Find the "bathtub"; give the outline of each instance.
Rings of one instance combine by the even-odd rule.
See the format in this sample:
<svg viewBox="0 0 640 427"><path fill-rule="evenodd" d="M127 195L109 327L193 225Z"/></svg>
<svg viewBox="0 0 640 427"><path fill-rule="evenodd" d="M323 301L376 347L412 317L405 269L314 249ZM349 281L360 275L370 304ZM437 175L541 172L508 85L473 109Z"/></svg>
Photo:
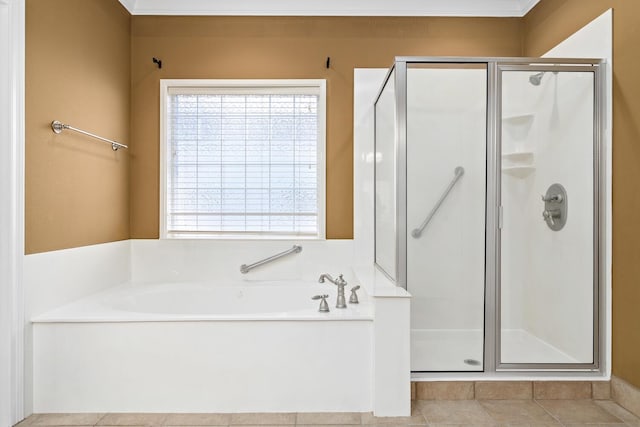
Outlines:
<svg viewBox="0 0 640 427"><path fill-rule="evenodd" d="M34 375L34 409L35 413L54 412L283 412L372 411L372 382L373 308L367 295L361 295L361 303L344 309L334 308L337 289L332 285L296 281L266 282L245 281L225 284L187 283L124 284L33 317ZM330 313L318 313L318 302L310 299L316 294L329 294Z"/></svg>

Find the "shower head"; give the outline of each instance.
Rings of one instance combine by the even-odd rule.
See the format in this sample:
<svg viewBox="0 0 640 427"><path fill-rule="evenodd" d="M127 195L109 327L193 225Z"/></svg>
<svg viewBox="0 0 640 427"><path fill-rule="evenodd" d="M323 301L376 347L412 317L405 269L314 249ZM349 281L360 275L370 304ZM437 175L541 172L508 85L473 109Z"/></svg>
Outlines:
<svg viewBox="0 0 640 427"><path fill-rule="evenodd" d="M544 72L540 72L530 76L529 79L530 83L535 86L539 86L541 83L542 77L543 77L545 73Z"/></svg>

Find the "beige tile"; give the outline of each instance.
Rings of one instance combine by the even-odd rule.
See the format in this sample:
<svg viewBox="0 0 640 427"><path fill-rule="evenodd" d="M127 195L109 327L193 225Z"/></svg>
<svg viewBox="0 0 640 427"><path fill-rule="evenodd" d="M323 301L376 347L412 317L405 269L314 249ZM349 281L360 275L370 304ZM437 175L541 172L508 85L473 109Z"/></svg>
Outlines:
<svg viewBox="0 0 640 427"><path fill-rule="evenodd" d="M442 382L418 382L416 385L416 399L421 400L469 400L474 399L474 382L458 381L444 381Z"/></svg>
<svg viewBox="0 0 640 427"><path fill-rule="evenodd" d="M430 426L432 423L450 424L494 424L495 422L478 402L474 400L441 400L437 401L428 401L424 402L420 409Z"/></svg>
<svg viewBox="0 0 640 427"><path fill-rule="evenodd" d="M16 424L15 425L14 427L26 427L32 425L36 420L38 416L37 414L33 414Z"/></svg>
<svg viewBox="0 0 640 427"><path fill-rule="evenodd" d="M61 426L71 426L75 425L80 426L92 426L98 423L105 415L104 413L76 413L72 414L66 413L57 413L53 414L38 414L35 419L31 424L32 425Z"/></svg>
<svg viewBox="0 0 640 427"><path fill-rule="evenodd" d="M626 424L616 423L566 423L565 426L570 427L628 427Z"/></svg>
<svg viewBox="0 0 640 427"><path fill-rule="evenodd" d="M487 412L496 422L503 423L554 423L556 420L547 413L542 407L532 400L487 400L479 402Z"/></svg>
<svg viewBox="0 0 640 427"><path fill-rule="evenodd" d="M629 425L636 427L640 427L640 418L625 409L616 403L610 400L598 400L600 401L595 401L595 403L609 413L615 416L623 421Z"/></svg>
<svg viewBox="0 0 640 427"><path fill-rule="evenodd" d="M592 381L592 399L599 400L611 400L611 388L610 381Z"/></svg>
<svg viewBox="0 0 640 427"><path fill-rule="evenodd" d="M263 427L267 425L270 427L291 427L291 424L246 424L242 424L242 427ZM314 426L307 425L303 427L318 427L318 426ZM335 426L330 426L333 427L340 427L342 426L333 425ZM321 427L326 427L324 426L319 426ZM349 426L352 427L354 426Z"/></svg>
<svg viewBox="0 0 640 427"><path fill-rule="evenodd" d="M501 423L500 422L499 427L562 427L563 425L559 422L554 420L553 422L543 423L536 422L514 423Z"/></svg>
<svg viewBox="0 0 640 427"><path fill-rule="evenodd" d="M428 403L433 401L419 400L415 400L411 402L411 416L423 416L422 409L423 406Z"/></svg>
<svg viewBox="0 0 640 427"><path fill-rule="evenodd" d="M294 425L296 422L296 413L235 413L231 415L230 424L235 425Z"/></svg>
<svg viewBox="0 0 640 427"><path fill-rule="evenodd" d="M562 423L567 424L594 423L592 424L611 424L622 423L622 420L614 416L599 406L591 400L538 400L537 402L554 417Z"/></svg>
<svg viewBox="0 0 640 427"><path fill-rule="evenodd" d="M591 399L592 394L591 387L591 382L585 381L535 381L533 389L534 391L534 399L540 399L544 400L551 399Z"/></svg>
<svg viewBox="0 0 640 427"><path fill-rule="evenodd" d="M211 426L228 425L230 422L231 414L201 413L186 413L182 414L169 414L164 421L164 425L169 426Z"/></svg>
<svg viewBox="0 0 640 427"><path fill-rule="evenodd" d="M352 427L355 425L353 424L304 424L301 426L308 427L326 427L329 425L332 427ZM386 424L384 425L377 425L381 427L383 426L386 427L392 427L392 425L388 425ZM242 426L245 427L250 427L248 426Z"/></svg>
<svg viewBox="0 0 640 427"><path fill-rule="evenodd" d="M627 410L640 417L640 389L617 377L612 376L611 383L611 389L612 399Z"/></svg>
<svg viewBox="0 0 640 427"><path fill-rule="evenodd" d="M426 425L427 423L425 417L421 413L417 412L416 414L409 417L377 417L370 413L363 413L361 417L361 424L366 425Z"/></svg>
<svg viewBox="0 0 640 427"><path fill-rule="evenodd" d="M517 399L532 399L532 391L533 389L532 382L528 381L479 381L475 383L475 398L479 400L487 400L508 399L512 400Z"/></svg>
<svg viewBox="0 0 640 427"><path fill-rule="evenodd" d="M336 424L348 425L361 424L361 413L343 412L344 413L339 412L337 413L297 413L296 424L301 425L299 424L309 425L313 424L318 425L338 425Z"/></svg>
<svg viewBox="0 0 640 427"><path fill-rule="evenodd" d="M429 423L429 427L500 427L497 423L493 422L489 423Z"/></svg>
<svg viewBox="0 0 640 427"><path fill-rule="evenodd" d="M242 427L263 427L266 425L268 425L270 427L290 427L293 425L289 424L257 424L253 425L247 424L243 424ZM312 427L310 426L304 426L307 427ZM334 427L338 427L336 426L331 426Z"/></svg>
<svg viewBox="0 0 640 427"><path fill-rule="evenodd" d="M154 413L109 413L102 418L97 424L101 426L157 426L162 425L168 414Z"/></svg>

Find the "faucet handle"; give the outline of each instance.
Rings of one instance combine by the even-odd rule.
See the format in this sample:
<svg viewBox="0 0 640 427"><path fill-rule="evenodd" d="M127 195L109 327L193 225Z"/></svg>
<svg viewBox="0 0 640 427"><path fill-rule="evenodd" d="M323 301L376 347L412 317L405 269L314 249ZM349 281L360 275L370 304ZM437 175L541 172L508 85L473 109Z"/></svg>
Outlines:
<svg viewBox="0 0 640 427"><path fill-rule="evenodd" d="M559 215L559 211L556 209L547 210L545 209L542 214L544 221L548 222L551 226L555 225L555 220Z"/></svg>
<svg viewBox="0 0 640 427"><path fill-rule="evenodd" d="M351 288L351 295L349 301L350 304L358 304L359 302L358 297L356 293L357 290L360 289L360 285L354 286L356 287Z"/></svg>
<svg viewBox="0 0 640 427"><path fill-rule="evenodd" d="M562 203L564 200L562 194L554 194L549 196L543 195L541 197L543 202L553 202Z"/></svg>
<svg viewBox="0 0 640 427"><path fill-rule="evenodd" d="M327 302L326 299L330 295L324 294L322 295L316 295L311 298L313 300L321 300L320 305L318 311L321 312L330 312L329 307Z"/></svg>

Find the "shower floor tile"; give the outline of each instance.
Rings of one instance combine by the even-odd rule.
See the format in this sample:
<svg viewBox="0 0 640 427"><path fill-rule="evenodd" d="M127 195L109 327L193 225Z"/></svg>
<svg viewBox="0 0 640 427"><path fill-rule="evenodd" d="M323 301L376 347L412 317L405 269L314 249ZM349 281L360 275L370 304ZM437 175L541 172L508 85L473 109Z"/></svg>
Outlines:
<svg viewBox="0 0 640 427"><path fill-rule="evenodd" d="M287 427L298 426L303 427L340 426L351 427L358 425L385 427L421 426L438 427L450 426L455 427L471 426L502 427L640 427L640 419L611 400L465 400L417 400L412 402L412 413L410 417L376 417L371 413L292 413L182 414L36 414L19 423L18 427L45 426L55 427L66 426L203 426L248 427L252 426Z"/></svg>

